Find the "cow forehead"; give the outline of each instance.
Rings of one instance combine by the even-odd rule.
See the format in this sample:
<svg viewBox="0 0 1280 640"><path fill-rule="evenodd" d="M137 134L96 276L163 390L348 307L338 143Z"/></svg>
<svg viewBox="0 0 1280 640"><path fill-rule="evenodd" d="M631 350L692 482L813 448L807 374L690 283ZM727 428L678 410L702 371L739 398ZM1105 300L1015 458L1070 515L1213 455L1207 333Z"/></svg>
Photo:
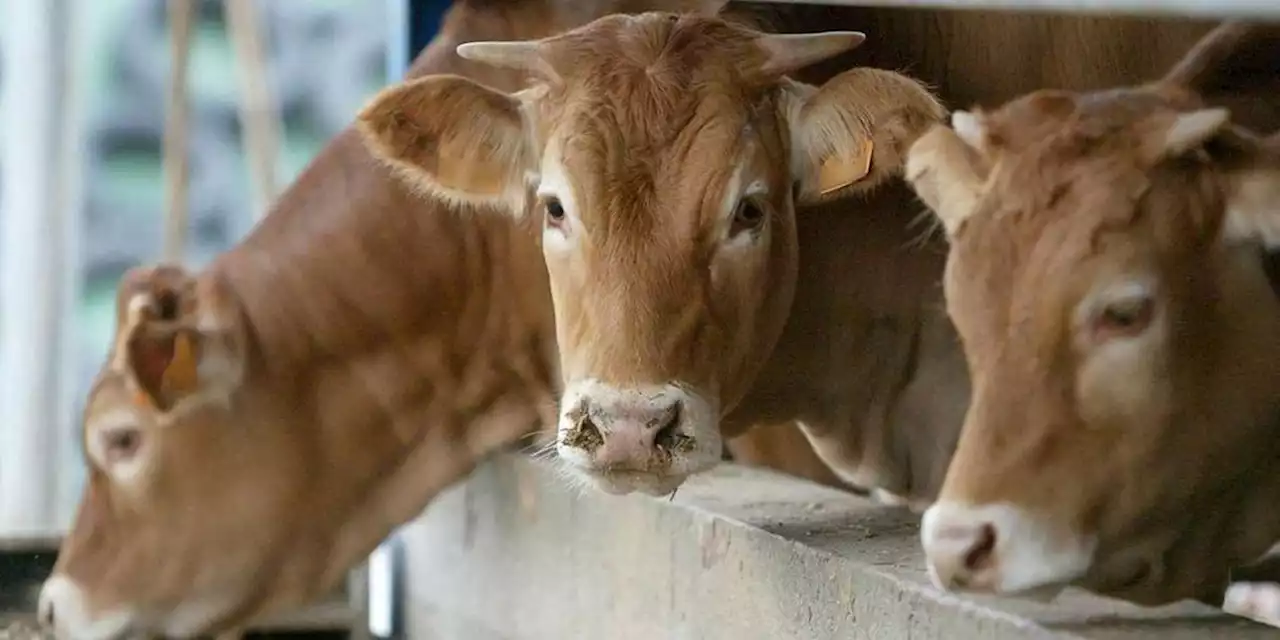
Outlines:
<svg viewBox="0 0 1280 640"><path fill-rule="evenodd" d="M1146 165L1136 150L1140 115L1150 111L1148 101L1138 101L1137 108L1118 98L1092 97L1068 117L1058 115L1022 122L997 114L993 124L1002 139L1020 141L1018 146L1001 149L991 178L974 214L954 244L956 262L989 277L1003 271L1014 271L1054 279L1069 277L1072 273L1035 268L1049 262L1078 262L1096 256L1114 245L1115 237L1126 235L1137 241L1147 229L1141 222L1145 201L1153 187L1176 188L1176 183L1156 179L1157 168ZM1036 136L1017 136L1018 129L1035 129Z"/></svg>
<svg viewBox="0 0 1280 640"><path fill-rule="evenodd" d="M650 13L636 16L618 15L603 19L589 26L548 40L543 50L546 61L567 84L583 86L597 93L614 94L626 91L628 82L644 76L657 88L669 90L714 85L722 90L745 89L766 80L751 73L764 65L766 55L754 42L756 34L744 28L718 19L689 14L683 15Z"/></svg>
<svg viewBox="0 0 1280 640"><path fill-rule="evenodd" d="M543 160L559 164L573 191L577 214L588 227L592 244L646 244L664 238L675 247L688 247L705 241L727 203L731 204L735 189L749 183L763 183L763 191L784 192L789 165L785 162L786 148L779 128L767 118L754 118L752 108L723 99L699 100L694 97L689 105L671 104L669 111L647 110L621 104L583 108L562 130L561 137L547 145L548 157Z"/></svg>
<svg viewBox="0 0 1280 640"><path fill-rule="evenodd" d="M130 391L130 386L124 375L117 371L105 368L94 381L87 396L82 420L86 428L93 428L103 414L136 413L137 407L134 402L134 393Z"/></svg>
<svg viewBox="0 0 1280 640"><path fill-rule="evenodd" d="M540 118L550 137L556 137L568 156L580 156L585 170L597 165L603 173L626 174L638 169L654 173L660 164L731 151L756 122L778 78L761 77L746 70L763 63L763 56L747 31L724 23L691 16L621 17L552 42L545 55L562 79L550 85L541 99Z"/></svg>
<svg viewBox="0 0 1280 640"><path fill-rule="evenodd" d="M1142 251L1147 229L1138 223L1139 203L1133 196L1144 179L1138 169L1112 157L1090 158L1081 156L1073 164L1044 170L1041 158L1018 158L1005 174L996 178L961 234L954 238L947 273L949 309L980 349L1047 343L1064 337L1075 303L1093 287L1099 274L1127 268ZM1009 334L1016 329L1017 341Z"/></svg>
<svg viewBox="0 0 1280 640"><path fill-rule="evenodd" d="M591 196L613 200L615 206L625 207L659 198L669 200L675 196L695 197L725 184L748 148L755 146L753 130L742 113L708 113L704 110L699 113L618 113L581 119L561 147L561 159L567 171Z"/></svg>
<svg viewBox="0 0 1280 640"><path fill-rule="evenodd" d="M601 217L631 234L654 222L691 221L691 213L709 211L708 201L718 203L738 164L746 160L742 151L752 148L780 157L786 152L775 102L779 78L754 73L765 61L751 31L717 20L689 15L646 14L639 16L615 16L549 41L544 57L560 78L538 97L536 111L546 150L553 152L573 185L580 215L590 223ZM678 231L696 232L696 227L675 225Z"/></svg>

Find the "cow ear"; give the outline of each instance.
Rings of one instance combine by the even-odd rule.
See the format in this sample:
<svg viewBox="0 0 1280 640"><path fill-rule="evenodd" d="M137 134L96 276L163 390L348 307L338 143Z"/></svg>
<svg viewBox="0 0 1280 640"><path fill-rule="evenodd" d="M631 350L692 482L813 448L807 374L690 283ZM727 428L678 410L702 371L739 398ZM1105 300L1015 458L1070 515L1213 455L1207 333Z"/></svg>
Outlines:
<svg viewBox="0 0 1280 640"><path fill-rule="evenodd" d="M1251 241L1260 242L1270 249L1280 248L1280 134L1276 134L1257 145L1248 162L1230 175L1226 217L1223 228L1223 238L1228 241Z"/></svg>
<svg viewBox="0 0 1280 640"><path fill-rule="evenodd" d="M910 146L907 155L905 177L919 198L933 211L949 237L954 236L973 212L981 194L989 168L984 157L964 140L958 130L940 124L935 126ZM956 112L955 122L963 112Z"/></svg>
<svg viewBox="0 0 1280 640"><path fill-rule="evenodd" d="M920 83L900 74L876 69L858 68L839 74L818 88L788 80L783 81L793 144L792 171L798 185L799 202L812 202L850 192L865 192L901 173L907 149L916 139L945 116L945 110L936 98Z"/></svg>
<svg viewBox="0 0 1280 640"><path fill-rule="evenodd" d="M395 85L378 93L357 116L356 128L373 155L396 170L411 186L455 204L497 206L517 215L523 212L527 189L527 172L533 165L524 130L521 102L517 97L491 89L461 76L432 76Z"/></svg>
<svg viewBox="0 0 1280 640"><path fill-rule="evenodd" d="M1161 114L1150 121L1141 138L1141 151L1149 163L1155 164L1163 160L1181 156L1202 147L1225 131L1230 125L1230 114L1226 108L1210 108L1171 115Z"/></svg>
<svg viewBox="0 0 1280 640"><path fill-rule="evenodd" d="M161 413L169 413L185 401L194 397L226 397L240 381L243 367L243 335L238 317L213 285L200 282L177 266L132 268L122 279L117 296L117 334L113 366L125 374L135 392L134 403Z"/></svg>

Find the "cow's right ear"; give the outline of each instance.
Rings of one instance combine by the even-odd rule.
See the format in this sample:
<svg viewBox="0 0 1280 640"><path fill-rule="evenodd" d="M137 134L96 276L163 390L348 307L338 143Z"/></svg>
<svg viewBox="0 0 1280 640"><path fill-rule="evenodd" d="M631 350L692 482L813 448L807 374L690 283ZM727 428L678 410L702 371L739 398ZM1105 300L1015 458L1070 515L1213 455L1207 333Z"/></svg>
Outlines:
<svg viewBox="0 0 1280 640"><path fill-rule="evenodd" d="M191 400L225 400L239 383L243 375L244 336L239 317L217 284L198 280L181 268L172 266L131 268L122 279L117 292L117 334L112 366L129 380L137 406L165 415Z"/></svg>
<svg viewBox="0 0 1280 640"><path fill-rule="evenodd" d="M941 124L936 125L914 142L908 150L905 165L905 178L919 197L935 214L949 237L954 236L973 212L981 194L988 170L984 156L962 136L976 132L960 129L971 124L966 118L970 115L958 110L953 117L954 129Z"/></svg>
<svg viewBox="0 0 1280 640"><path fill-rule="evenodd" d="M527 188L526 174L533 166L523 122L521 101L517 97L497 91L460 76L442 75L427 77L395 85L378 93L357 116L356 128L375 157L391 166L414 187L455 204L499 206L518 214L523 211Z"/></svg>

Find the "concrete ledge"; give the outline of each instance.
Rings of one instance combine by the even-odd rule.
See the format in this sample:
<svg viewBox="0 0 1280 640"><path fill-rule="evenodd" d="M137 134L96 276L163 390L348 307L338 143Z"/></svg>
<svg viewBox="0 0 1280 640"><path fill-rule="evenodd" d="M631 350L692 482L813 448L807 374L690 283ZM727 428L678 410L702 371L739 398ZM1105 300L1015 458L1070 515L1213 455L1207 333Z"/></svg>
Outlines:
<svg viewBox="0 0 1280 640"><path fill-rule="evenodd" d="M442 495L423 516L400 531L406 551L406 627L411 639L638 639L904 639L927 640L1057 638L1189 640L1193 639L1238 640L1280 636L1280 631L1194 603L1156 609L1143 609L1070 591L1052 605L953 597L929 586L917 540L917 518L903 511L874 505L851 495L773 473L729 465L690 481L671 501L638 496L619 497L569 488L553 467L513 455L501 455L464 482Z"/></svg>

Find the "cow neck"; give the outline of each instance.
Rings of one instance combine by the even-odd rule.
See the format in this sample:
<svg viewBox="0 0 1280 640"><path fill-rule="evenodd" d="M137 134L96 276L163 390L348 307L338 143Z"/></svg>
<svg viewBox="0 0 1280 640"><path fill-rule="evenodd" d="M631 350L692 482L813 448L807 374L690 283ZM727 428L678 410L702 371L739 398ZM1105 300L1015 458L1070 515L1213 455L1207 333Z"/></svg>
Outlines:
<svg viewBox="0 0 1280 640"><path fill-rule="evenodd" d="M316 482L300 508L345 515L343 532L317 544L333 546L331 567L341 570L340 557L354 561L373 547L386 530L414 517L439 490L470 470L480 455L518 440L541 422L540 408L552 406L554 331L545 267L533 231L492 212L457 212L412 193L369 156L351 131L340 135L314 162L245 241L216 260L204 276L224 279L241 306L252 350L244 393L261 407L262 428L291 430L297 451L281 454L302 456Z"/></svg>
<svg viewBox="0 0 1280 640"><path fill-rule="evenodd" d="M947 250L941 238L925 240L909 215L869 215L877 211L913 211L910 192L899 186L886 188L868 199L852 198L796 211L801 263L795 299L786 328L747 395L724 420L728 434L761 422L800 421L823 460L866 470L877 485L913 494L931 492L945 463L961 421L968 394L967 372L961 349L945 313L939 284Z"/></svg>
<svg viewBox="0 0 1280 640"><path fill-rule="evenodd" d="M210 268L234 288L247 319L253 351L249 386L282 416L272 428L296 429L300 455L308 456L316 482L308 498L327 519L343 513L344 527L331 538L312 541L328 550L322 575L311 565L284 568L279 579L308 581L320 588L338 582L347 567L369 552L389 530L417 515L437 492L469 471L483 454L519 440L554 411L553 383L556 354L549 288L536 231L492 212L457 211L416 194L373 159L352 128L338 135L280 198L271 212L239 246L220 257ZM448 11L439 35L417 58L405 77L454 72L508 92L525 85L521 74L461 60L454 52L457 42L530 38L549 32L542 0L496 4L458 2Z"/></svg>

